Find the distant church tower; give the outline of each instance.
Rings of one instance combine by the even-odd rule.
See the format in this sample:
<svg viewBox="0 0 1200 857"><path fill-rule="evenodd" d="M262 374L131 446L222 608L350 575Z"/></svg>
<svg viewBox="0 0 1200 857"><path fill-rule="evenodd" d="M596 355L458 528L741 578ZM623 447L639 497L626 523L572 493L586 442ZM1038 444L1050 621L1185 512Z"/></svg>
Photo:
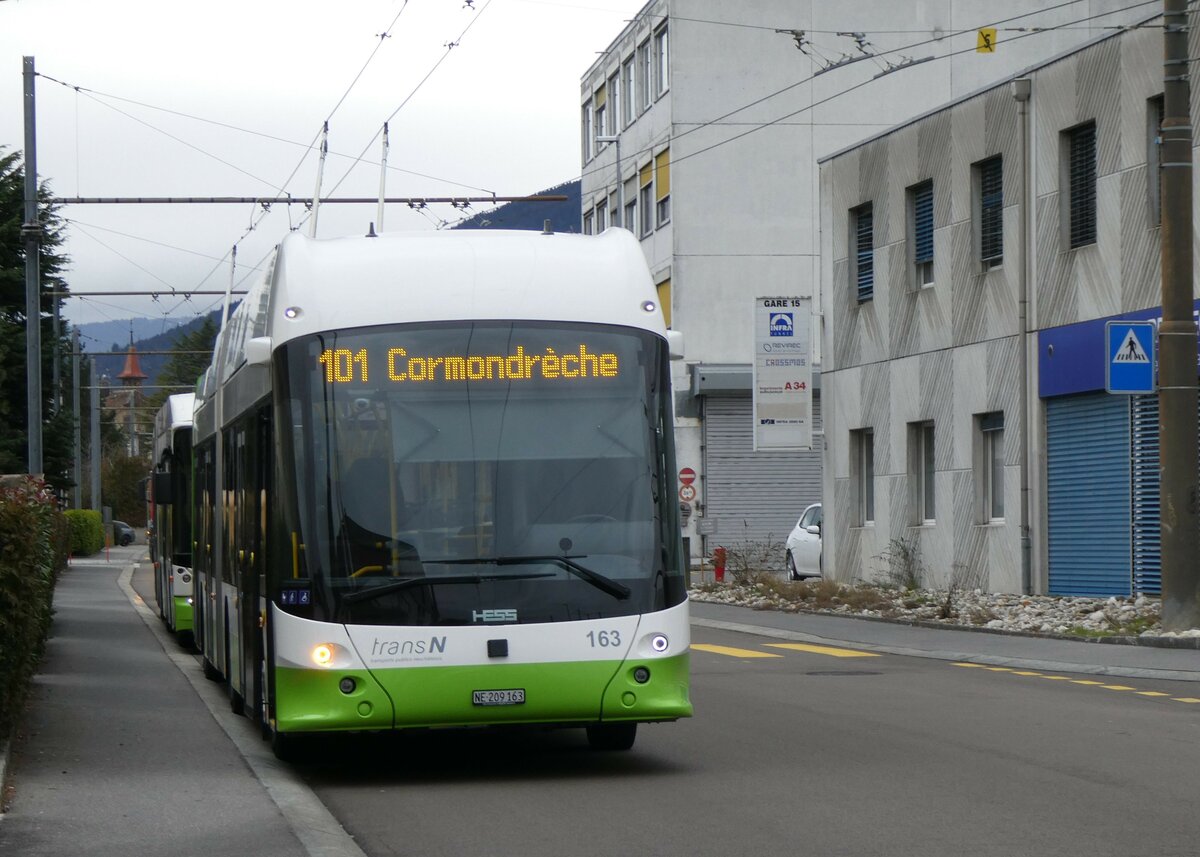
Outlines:
<svg viewBox="0 0 1200 857"><path fill-rule="evenodd" d="M140 410L146 400L141 385L148 377L141 368L136 348L133 342L133 333L131 327L129 344L123 369L117 376L121 383L121 389L112 391L108 398L107 407L114 412L117 423L122 426L128 441L128 451L130 456L137 456L141 453L139 427L148 421L139 418Z"/></svg>

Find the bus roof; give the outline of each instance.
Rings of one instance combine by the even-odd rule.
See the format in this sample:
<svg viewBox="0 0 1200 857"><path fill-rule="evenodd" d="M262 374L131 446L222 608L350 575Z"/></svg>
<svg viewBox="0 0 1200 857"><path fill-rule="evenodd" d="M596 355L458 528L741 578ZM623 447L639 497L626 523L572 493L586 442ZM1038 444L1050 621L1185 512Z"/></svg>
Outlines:
<svg viewBox="0 0 1200 857"><path fill-rule="evenodd" d="M271 300L252 292L242 306L259 317L249 325L271 336L273 347L296 337L326 330L395 323L474 319L573 320L638 327L662 333L666 327L639 242L625 229L611 229L599 236L494 230L462 230L386 233L379 236L315 240L293 232L282 242L274 268Z"/></svg>

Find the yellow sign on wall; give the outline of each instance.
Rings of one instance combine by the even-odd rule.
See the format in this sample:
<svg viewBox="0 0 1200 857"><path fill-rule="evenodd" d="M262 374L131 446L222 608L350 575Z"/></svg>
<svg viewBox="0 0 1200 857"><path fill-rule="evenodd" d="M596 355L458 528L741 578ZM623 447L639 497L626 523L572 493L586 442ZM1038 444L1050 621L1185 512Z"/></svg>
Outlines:
<svg viewBox="0 0 1200 857"><path fill-rule="evenodd" d="M982 28L978 30L977 39L977 52L984 53L994 53L996 44L997 32L997 28Z"/></svg>

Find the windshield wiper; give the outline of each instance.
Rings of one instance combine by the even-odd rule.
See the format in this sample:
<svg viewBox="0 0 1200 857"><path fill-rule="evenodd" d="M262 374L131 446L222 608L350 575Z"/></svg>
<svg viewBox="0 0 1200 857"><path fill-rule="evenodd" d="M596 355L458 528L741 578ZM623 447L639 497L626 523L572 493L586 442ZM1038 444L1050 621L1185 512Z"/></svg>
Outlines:
<svg viewBox="0 0 1200 857"><path fill-rule="evenodd" d="M414 587L447 584L476 584L492 580L529 579L555 576L552 572L543 573L505 574L488 574L433 576L427 576L407 578L379 586L361 590L344 595L341 599L342 603L354 603L370 600L391 593ZM443 562L461 562L452 560Z"/></svg>
<svg viewBox="0 0 1200 857"><path fill-rule="evenodd" d="M572 557L561 555L506 555L493 557L481 557L469 559L428 560L427 562L451 564L488 563L499 565L520 565L541 562L553 562L559 564L572 573L605 592L620 600L628 599L633 590L621 583L603 575L574 561L578 558L583 558L587 555Z"/></svg>

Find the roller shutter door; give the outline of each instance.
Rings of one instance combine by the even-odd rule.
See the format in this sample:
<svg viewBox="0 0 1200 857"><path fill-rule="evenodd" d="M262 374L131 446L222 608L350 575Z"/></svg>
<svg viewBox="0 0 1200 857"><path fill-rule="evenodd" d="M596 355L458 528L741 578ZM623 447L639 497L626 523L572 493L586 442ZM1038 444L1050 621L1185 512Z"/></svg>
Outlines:
<svg viewBox="0 0 1200 857"><path fill-rule="evenodd" d="M1126 397L1099 393L1047 400L1047 452L1049 591L1055 595L1102 596L1127 595L1131 593L1131 515L1130 404Z"/></svg>
<svg viewBox="0 0 1200 857"><path fill-rule="evenodd" d="M780 561L783 555L783 544L806 506L821 500L822 482L821 446L823 442L820 394L813 397L814 449L809 451L753 452L752 397L708 397L705 401L703 430L705 447L704 488L705 516L717 520L717 533L707 539L708 548L748 541L778 543Z"/></svg>

